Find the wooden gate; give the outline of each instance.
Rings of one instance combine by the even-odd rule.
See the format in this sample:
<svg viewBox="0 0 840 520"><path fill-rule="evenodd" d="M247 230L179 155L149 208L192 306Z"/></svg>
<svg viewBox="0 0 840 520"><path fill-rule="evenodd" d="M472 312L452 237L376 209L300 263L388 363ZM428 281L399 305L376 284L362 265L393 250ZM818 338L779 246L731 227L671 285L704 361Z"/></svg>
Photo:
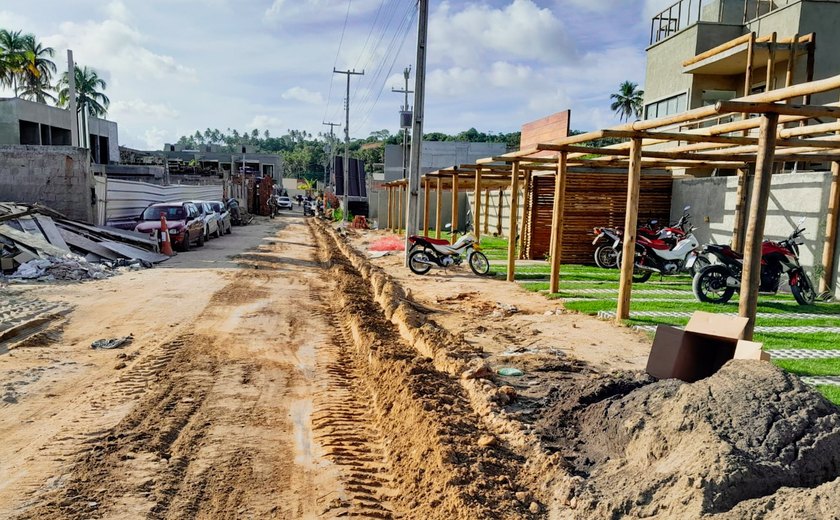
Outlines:
<svg viewBox="0 0 840 520"><path fill-rule="evenodd" d="M569 173L567 179L563 236L562 263L594 264L593 227L623 227L624 223L627 193L627 174L581 173ZM529 259L544 259L550 250L551 228L554 194L554 175L534 176L530 193L531 203L525 229L523 256ZM641 179L638 222L642 223L654 218L666 223L670 217L672 178L671 174L642 174Z"/></svg>

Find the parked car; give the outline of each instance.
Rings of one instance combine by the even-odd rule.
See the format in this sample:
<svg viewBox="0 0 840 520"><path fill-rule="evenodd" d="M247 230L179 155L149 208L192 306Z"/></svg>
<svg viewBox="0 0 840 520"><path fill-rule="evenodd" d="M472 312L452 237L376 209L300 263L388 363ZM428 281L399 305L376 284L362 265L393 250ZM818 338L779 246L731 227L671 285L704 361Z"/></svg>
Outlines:
<svg viewBox="0 0 840 520"><path fill-rule="evenodd" d="M290 197L286 196L278 196L277 201L278 209L284 209L293 210L293 203Z"/></svg>
<svg viewBox="0 0 840 520"><path fill-rule="evenodd" d="M224 234L230 234L232 231L232 218L227 206L220 201L210 201L209 204L216 214L219 222L219 227Z"/></svg>
<svg viewBox="0 0 840 520"><path fill-rule="evenodd" d="M207 201L188 201L194 203L205 223L205 240L209 240L212 237L220 237L222 233L219 226L219 222L213 209Z"/></svg>
<svg viewBox="0 0 840 520"><path fill-rule="evenodd" d="M188 202L174 202L172 203L158 203L148 206L140 216L139 222L133 229L137 232L149 234L153 237L159 237L161 213L165 215L171 243L173 248L187 252L194 241L199 247L205 244L204 220L195 204Z"/></svg>

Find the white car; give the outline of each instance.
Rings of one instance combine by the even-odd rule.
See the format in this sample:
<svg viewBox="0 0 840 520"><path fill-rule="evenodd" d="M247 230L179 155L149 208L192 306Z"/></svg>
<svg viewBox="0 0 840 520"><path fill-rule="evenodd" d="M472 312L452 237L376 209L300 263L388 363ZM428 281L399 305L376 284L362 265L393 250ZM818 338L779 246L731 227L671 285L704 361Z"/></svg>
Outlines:
<svg viewBox="0 0 840 520"><path fill-rule="evenodd" d="M216 238L220 237L223 232L219 225L219 220L210 203L206 201L188 201L195 204L205 224L205 240L209 240L211 236Z"/></svg>
<svg viewBox="0 0 840 520"><path fill-rule="evenodd" d="M293 204L291 198L287 196L278 196L277 199L278 209L284 209L293 210Z"/></svg>

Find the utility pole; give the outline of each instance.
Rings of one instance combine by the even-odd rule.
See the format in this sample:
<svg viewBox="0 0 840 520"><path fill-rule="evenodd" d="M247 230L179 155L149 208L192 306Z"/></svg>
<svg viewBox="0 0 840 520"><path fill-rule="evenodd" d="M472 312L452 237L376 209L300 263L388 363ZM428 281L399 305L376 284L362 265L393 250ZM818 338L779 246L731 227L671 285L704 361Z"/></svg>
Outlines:
<svg viewBox="0 0 840 520"><path fill-rule="evenodd" d="M337 126L339 127L342 126L338 123L326 122L322 122L323 125L330 126L329 149L329 162L328 169L326 173L325 184L325 189L330 185L330 181L334 160L334 137L333 128Z"/></svg>
<svg viewBox="0 0 840 520"><path fill-rule="evenodd" d="M80 139L78 111L76 94L75 79L75 65L72 50L67 49L68 72L67 76L68 80L68 107L71 118L71 124L70 128L71 134L71 146L77 147L81 147Z"/></svg>
<svg viewBox="0 0 840 520"><path fill-rule="evenodd" d="M425 95L425 80L428 22L428 0L418 0L419 15L418 22L418 34L414 105L413 118L413 125L410 167L410 171L408 180L409 192L406 214L405 266L408 267L408 252L410 248L409 237L418 233L419 224L418 213L419 199L418 194L421 169L421 157ZM453 187L453 196L457 198L457 187Z"/></svg>
<svg viewBox="0 0 840 520"><path fill-rule="evenodd" d="M408 100L408 94L414 93L414 91L410 90L408 84L411 70L410 66L404 69L405 87L404 89L396 89L392 88L392 92L401 93L405 93L405 102L402 108L402 112L409 112L411 109ZM409 161L408 152L408 128L407 126L403 128L403 179L407 178Z"/></svg>
<svg viewBox="0 0 840 520"><path fill-rule="evenodd" d="M364 70L357 72L354 70L339 71L334 68L333 73L344 74L347 76L345 105L346 118L345 125L345 152L343 164L343 192L344 194L342 202L342 217L345 221L348 216L349 186L349 134L350 82L351 75L364 75Z"/></svg>

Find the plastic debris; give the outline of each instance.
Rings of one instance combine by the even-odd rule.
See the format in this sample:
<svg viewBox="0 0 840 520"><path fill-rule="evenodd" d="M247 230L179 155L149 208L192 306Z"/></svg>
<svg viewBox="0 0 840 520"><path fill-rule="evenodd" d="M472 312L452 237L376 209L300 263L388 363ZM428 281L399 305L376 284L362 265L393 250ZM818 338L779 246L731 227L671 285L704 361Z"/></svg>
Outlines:
<svg viewBox="0 0 840 520"><path fill-rule="evenodd" d="M61 257L49 257L41 259L34 259L20 265L16 271L8 277L13 280L32 280L43 281L64 280L79 281L77 280L103 279L113 275L112 269L107 265L91 263L77 255L69 254Z"/></svg>
<svg viewBox="0 0 840 520"><path fill-rule="evenodd" d="M372 243L368 249L371 251L403 251L405 248L404 239L397 236L386 236Z"/></svg>
<svg viewBox="0 0 840 520"><path fill-rule="evenodd" d="M524 372L518 368L510 367L504 367L497 370L497 374L504 376L523 376Z"/></svg>
<svg viewBox="0 0 840 520"><path fill-rule="evenodd" d="M96 349L113 349L120 348L127 345L133 341L134 337L130 335L120 338L104 339L96 340L91 344L91 348Z"/></svg>

